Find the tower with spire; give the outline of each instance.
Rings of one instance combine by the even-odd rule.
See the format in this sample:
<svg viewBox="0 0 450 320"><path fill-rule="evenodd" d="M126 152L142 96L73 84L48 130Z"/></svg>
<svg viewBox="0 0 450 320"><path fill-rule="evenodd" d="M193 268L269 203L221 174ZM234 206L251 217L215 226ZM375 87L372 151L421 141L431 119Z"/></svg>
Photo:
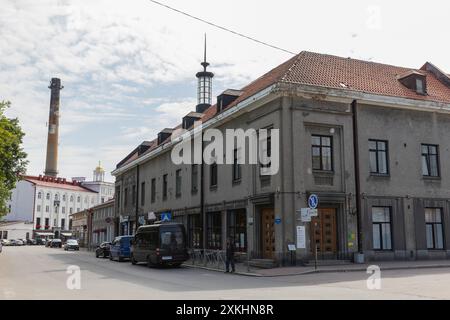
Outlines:
<svg viewBox="0 0 450 320"><path fill-rule="evenodd" d="M197 72L196 76L198 80L197 95L198 100L197 101L196 112L203 113L207 108L211 106L212 96L212 79L215 75L211 72L207 71L209 64L206 60L206 35L205 33L204 44L204 58L201 64L203 67L203 71Z"/></svg>
<svg viewBox="0 0 450 320"><path fill-rule="evenodd" d="M98 165L93 172L93 181L96 182L104 182L105 172L101 165L101 164L100 160Z"/></svg>

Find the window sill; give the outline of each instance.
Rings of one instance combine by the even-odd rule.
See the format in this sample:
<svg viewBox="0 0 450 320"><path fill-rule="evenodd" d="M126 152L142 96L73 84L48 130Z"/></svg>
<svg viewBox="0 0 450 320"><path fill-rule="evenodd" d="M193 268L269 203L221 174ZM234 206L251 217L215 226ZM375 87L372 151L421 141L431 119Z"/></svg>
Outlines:
<svg viewBox="0 0 450 320"><path fill-rule="evenodd" d="M439 176L422 176L422 180L427 181L440 181L441 179L441 177Z"/></svg>
<svg viewBox="0 0 450 320"><path fill-rule="evenodd" d="M317 170L313 170L313 175L317 175L330 176L334 176L334 171Z"/></svg>
<svg viewBox="0 0 450 320"><path fill-rule="evenodd" d="M374 173L370 173L370 177L377 178L384 178L388 179L390 178L390 174L386 174Z"/></svg>
<svg viewBox="0 0 450 320"><path fill-rule="evenodd" d="M217 185L212 185L214 186L210 186L209 190L210 188L210 191L217 191L218 188Z"/></svg>
<svg viewBox="0 0 450 320"><path fill-rule="evenodd" d="M233 186L236 185L242 184L241 183L241 179L237 179L232 181Z"/></svg>

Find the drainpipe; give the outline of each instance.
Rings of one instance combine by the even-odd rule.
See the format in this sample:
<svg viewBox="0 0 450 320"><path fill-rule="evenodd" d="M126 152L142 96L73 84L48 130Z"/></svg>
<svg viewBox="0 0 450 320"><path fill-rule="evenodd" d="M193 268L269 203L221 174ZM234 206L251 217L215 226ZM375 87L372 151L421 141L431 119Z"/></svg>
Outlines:
<svg viewBox="0 0 450 320"><path fill-rule="evenodd" d="M200 212L202 224L202 243L203 249L206 249L206 245L207 241L206 240L207 236L206 229L206 217L204 205L204 163L203 158L204 144L203 140L204 134L202 129L201 136L201 154L200 175Z"/></svg>
<svg viewBox="0 0 450 320"><path fill-rule="evenodd" d="M140 167L141 166L137 165L136 170L136 184L135 203L135 233L137 233L138 225L138 220L139 202L139 182L140 184L139 177Z"/></svg>
<svg viewBox="0 0 450 320"><path fill-rule="evenodd" d="M356 199L356 203L357 215L356 213L357 221L357 227L358 241L357 246L359 254L363 254L362 229L361 213L362 209L361 202L360 177L359 158L359 146L358 133L357 110L357 100L353 100L351 104L352 110L353 134L354 157L355 175L355 185Z"/></svg>

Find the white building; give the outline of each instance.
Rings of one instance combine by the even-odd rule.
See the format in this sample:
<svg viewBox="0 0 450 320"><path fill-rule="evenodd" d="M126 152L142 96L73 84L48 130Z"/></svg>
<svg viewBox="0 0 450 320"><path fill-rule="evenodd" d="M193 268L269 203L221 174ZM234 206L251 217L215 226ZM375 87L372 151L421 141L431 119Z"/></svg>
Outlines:
<svg viewBox="0 0 450 320"><path fill-rule="evenodd" d="M14 221L9 222L0 222L0 239L9 239L7 240L16 239L28 239L32 238L33 230L33 222Z"/></svg>
<svg viewBox="0 0 450 320"><path fill-rule="evenodd" d="M9 208L9 212L3 219L4 222L13 221L32 222L34 226L33 232L34 236L43 237L49 237L70 236L70 214L87 209L98 204L98 193L82 185L76 181L69 182L62 178L56 178L45 176L23 176L23 179L17 183L16 187L12 192L11 197L8 203Z"/></svg>
<svg viewBox="0 0 450 320"><path fill-rule="evenodd" d="M73 180L77 180L81 182L82 186L86 187L98 193L97 204L101 204L106 202L114 198L114 183L109 182L105 182L104 177L105 179L105 170L102 168L100 163L93 172L93 181L85 181L85 178L72 178Z"/></svg>

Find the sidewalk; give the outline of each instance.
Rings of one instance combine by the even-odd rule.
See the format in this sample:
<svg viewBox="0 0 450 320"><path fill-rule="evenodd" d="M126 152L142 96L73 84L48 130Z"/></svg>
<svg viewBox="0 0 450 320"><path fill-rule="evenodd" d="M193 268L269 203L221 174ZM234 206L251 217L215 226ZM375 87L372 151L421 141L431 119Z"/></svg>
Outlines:
<svg viewBox="0 0 450 320"><path fill-rule="evenodd" d="M366 264L356 264L352 263L340 265L318 266L317 270L309 266L304 266L282 267L270 269L263 269L251 267L248 270L246 265L242 263L236 264L236 274L246 276L269 277L289 276L298 275L303 275L315 273L325 273L366 271L368 266L374 265L378 266L382 270L393 270L412 269L435 268L450 268L450 260L422 260L418 261L376 261ZM191 261L188 261L183 264L185 267L198 268L212 271L223 272L225 271L214 266L213 267L200 265L193 265Z"/></svg>

